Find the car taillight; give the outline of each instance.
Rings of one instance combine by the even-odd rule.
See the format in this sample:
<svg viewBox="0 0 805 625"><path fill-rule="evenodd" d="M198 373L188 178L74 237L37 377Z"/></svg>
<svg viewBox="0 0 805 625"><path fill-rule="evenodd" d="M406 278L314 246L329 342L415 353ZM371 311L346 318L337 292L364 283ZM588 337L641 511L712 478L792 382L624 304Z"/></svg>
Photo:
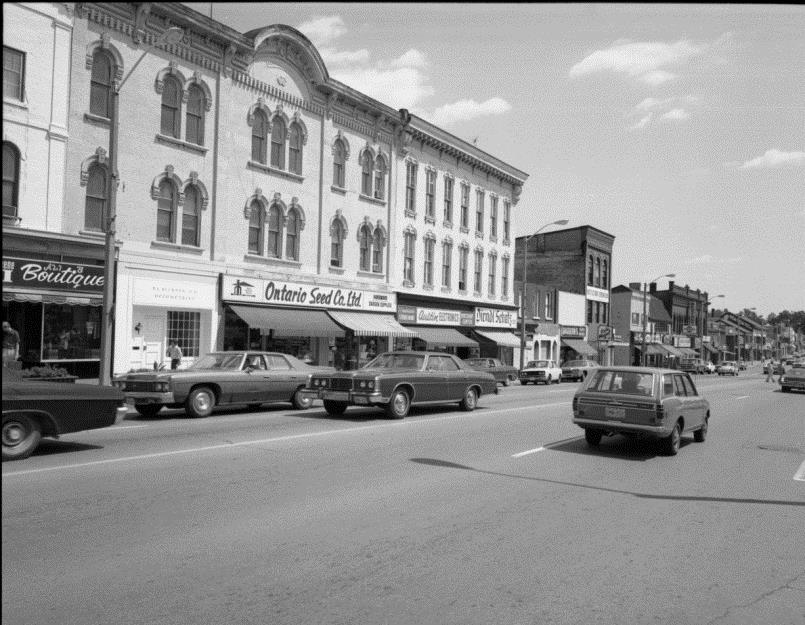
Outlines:
<svg viewBox="0 0 805 625"><path fill-rule="evenodd" d="M575 412L577 410L578 406L578 398L576 397L574 397L572 401L572 410Z"/></svg>
<svg viewBox="0 0 805 625"><path fill-rule="evenodd" d="M661 423L665 417L665 411L664 406L661 404L656 407L656 409L655 420L659 423Z"/></svg>

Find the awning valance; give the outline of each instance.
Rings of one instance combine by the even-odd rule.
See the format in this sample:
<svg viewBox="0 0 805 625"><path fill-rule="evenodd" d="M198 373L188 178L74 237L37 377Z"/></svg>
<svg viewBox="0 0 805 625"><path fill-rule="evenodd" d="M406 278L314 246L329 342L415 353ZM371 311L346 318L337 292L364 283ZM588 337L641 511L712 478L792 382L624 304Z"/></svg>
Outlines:
<svg viewBox="0 0 805 625"><path fill-rule="evenodd" d="M598 352L590 345L586 341L579 339L563 338L561 341L562 345L566 346L576 351L577 353L588 356L597 356Z"/></svg>
<svg viewBox="0 0 805 625"><path fill-rule="evenodd" d="M520 338L511 332L503 331L483 330L483 331L475 329L475 332L481 336L496 343L500 346L518 348L520 347Z"/></svg>
<svg viewBox="0 0 805 625"><path fill-rule="evenodd" d="M679 349L673 346L665 344L662 344L662 348L666 350L671 356L677 357L681 357L685 356Z"/></svg>
<svg viewBox="0 0 805 625"><path fill-rule="evenodd" d="M664 357L669 354L663 348L656 344L646 344L646 355L659 355ZM636 348L642 351L642 345L636 345Z"/></svg>
<svg viewBox="0 0 805 625"><path fill-rule="evenodd" d="M678 350L682 352L683 356L688 357L695 357L697 356L697 352L695 350L688 348L683 347L679 347Z"/></svg>
<svg viewBox="0 0 805 625"><path fill-rule="evenodd" d="M78 295L43 292L32 292L4 290L2 296L3 301L10 301L51 304L60 304L94 306L103 306L103 298L86 295Z"/></svg>
<svg viewBox="0 0 805 625"><path fill-rule="evenodd" d="M424 328L416 327L412 329L416 332L417 336L426 342L428 346L434 345L449 346L453 346L474 347L478 345L477 341L473 340L462 334L453 328Z"/></svg>
<svg viewBox="0 0 805 625"><path fill-rule="evenodd" d="M334 323L324 310L311 310L289 309L269 307L256 307L231 305L231 309L252 328L259 328L260 332L266 334L273 329L273 336L332 337L344 337L344 330Z"/></svg>
<svg viewBox="0 0 805 625"><path fill-rule="evenodd" d="M703 347L711 353L716 354L718 353L718 349L717 349L706 343L702 343Z"/></svg>
<svg viewBox="0 0 805 625"><path fill-rule="evenodd" d="M404 327L390 314L371 313L348 311L329 311L329 315L339 324L353 330L355 335L366 336L413 337L417 336L416 332Z"/></svg>

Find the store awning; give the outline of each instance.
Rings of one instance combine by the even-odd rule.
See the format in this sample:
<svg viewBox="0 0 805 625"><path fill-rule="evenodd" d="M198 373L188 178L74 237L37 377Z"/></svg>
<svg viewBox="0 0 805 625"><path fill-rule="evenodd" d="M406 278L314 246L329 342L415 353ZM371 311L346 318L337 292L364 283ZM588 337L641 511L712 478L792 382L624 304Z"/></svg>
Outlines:
<svg viewBox="0 0 805 625"><path fill-rule="evenodd" d="M231 305L231 309L252 328L258 328L264 335L273 330L273 336L330 337L342 337L346 333L322 310L308 310L241 306Z"/></svg>
<svg viewBox="0 0 805 625"><path fill-rule="evenodd" d="M718 353L718 349L713 347L706 343L702 343L703 347L711 353L716 354Z"/></svg>
<svg viewBox="0 0 805 625"><path fill-rule="evenodd" d="M329 311L329 315L339 324L353 330L355 335L364 336L413 337L417 336L416 332L404 327L390 314L371 313L348 311Z"/></svg>
<svg viewBox="0 0 805 625"><path fill-rule="evenodd" d="M663 348L656 344L646 344L646 355L659 355L664 357L669 354ZM637 349L642 351L642 345L636 345Z"/></svg>
<svg viewBox="0 0 805 625"><path fill-rule="evenodd" d="M562 345L569 347L580 354L590 356L597 356L598 352L584 340L578 339L563 338L561 341Z"/></svg>
<svg viewBox="0 0 805 625"><path fill-rule="evenodd" d="M685 356L679 349L673 346L665 344L662 344L662 348L666 350L671 356L678 357L680 358Z"/></svg>
<svg viewBox="0 0 805 625"><path fill-rule="evenodd" d="M682 352L683 356L688 357L695 357L697 356L697 352L695 350L688 348L683 347L679 347L678 350Z"/></svg>
<svg viewBox="0 0 805 625"><path fill-rule="evenodd" d="M511 332L504 331L482 330L475 330L476 333L483 337L496 343L501 346L507 347L520 348L520 338Z"/></svg>
<svg viewBox="0 0 805 625"><path fill-rule="evenodd" d="M98 297L74 295L68 295L56 293L31 292L4 290L2 296L3 301L10 301L51 304L60 304L94 306L102 306L103 302L102 298Z"/></svg>
<svg viewBox="0 0 805 625"><path fill-rule="evenodd" d="M417 336L426 342L428 346L436 345L447 346L451 346L474 347L478 345L477 341L471 339L452 328L425 328L415 327L414 330Z"/></svg>

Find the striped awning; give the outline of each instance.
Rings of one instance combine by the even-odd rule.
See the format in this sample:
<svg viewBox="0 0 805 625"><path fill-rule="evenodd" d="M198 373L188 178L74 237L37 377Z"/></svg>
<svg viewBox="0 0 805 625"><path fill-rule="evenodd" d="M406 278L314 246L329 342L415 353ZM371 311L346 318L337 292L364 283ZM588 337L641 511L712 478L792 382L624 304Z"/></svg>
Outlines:
<svg viewBox="0 0 805 625"><path fill-rule="evenodd" d="M665 344L661 344L663 349L664 349L672 356L676 357L680 357L680 358L685 356L685 354L675 347L670 345Z"/></svg>
<svg viewBox="0 0 805 625"><path fill-rule="evenodd" d="M364 336L413 337L418 336L415 332L403 326L390 314L371 313L350 311L329 311L329 316L339 324L352 330L355 335Z"/></svg>
<svg viewBox="0 0 805 625"><path fill-rule="evenodd" d="M477 334L502 346L507 347L520 348L520 338L512 333L507 331L479 330L474 330Z"/></svg>
<svg viewBox="0 0 805 625"><path fill-rule="evenodd" d="M646 344L646 355L659 355L664 357L669 354L663 348L656 344ZM642 351L642 345L635 345L637 349Z"/></svg>
<svg viewBox="0 0 805 625"><path fill-rule="evenodd" d="M477 341L473 340L462 334L453 328L423 328L418 327L412 328L420 339L424 340L428 346L455 346L474 347L478 345Z"/></svg>
<svg viewBox="0 0 805 625"><path fill-rule="evenodd" d="M252 328L258 328L262 334L267 334L272 330L274 336L325 337L343 337L346 333L322 310L298 309L290 309L275 307L256 307L231 305L231 309L245 322Z"/></svg>
<svg viewBox="0 0 805 625"><path fill-rule="evenodd" d="M562 345L569 347L577 352L577 353L588 356L597 356L598 352L590 345L585 341L580 339L562 338L561 341Z"/></svg>
<svg viewBox="0 0 805 625"><path fill-rule="evenodd" d="M60 304L94 306L102 307L103 303L102 298L88 295L77 295L54 292L34 292L24 291L4 290L2 296L3 301L10 301L51 304Z"/></svg>

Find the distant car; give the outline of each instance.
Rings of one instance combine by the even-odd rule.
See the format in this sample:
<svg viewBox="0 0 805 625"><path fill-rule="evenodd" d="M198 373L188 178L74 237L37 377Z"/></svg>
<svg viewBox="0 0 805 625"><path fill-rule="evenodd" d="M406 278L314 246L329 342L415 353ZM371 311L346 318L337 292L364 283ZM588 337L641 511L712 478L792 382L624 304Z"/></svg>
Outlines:
<svg viewBox="0 0 805 625"><path fill-rule="evenodd" d="M739 361L738 363L738 367L739 371L748 369L747 368L747 363L744 361Z"/></svg>
<svg viewBox="0 0 805 625"><path fill-rule="evenodd" d="M788 392L792 390L796 390L805 391L805 364L796 362L792 367L780 376L779 384L780 383L782 392Z"/></svg>
<svg viewBox="0 0 805 625"><path fill-rule="evenodd" d="M454 355L438 352L395 351L382 353L358 370L313 374L304 392L311 402L315 398L322 399L326 413L335 416L342 415L349 406L374 406L383 408L389 418L400 419L406 417L412 405L457 403L465 411L475 410L479 398L484 395L498 393L497 382L491 373L476 370Z"/></svg>
<svg viewBox="0 0 805 625"><path fill-rule="evenodd" d="M470 358L463 361L472 368L479 371L485 371L492 374L498 383L502 383L504 386L508 386L514 381L518 379L518 369L511 365L507 365L497 358Z"/></svg>
<svg viewBox="0 0 805 625"><path fill-rule="evenodd" d="M552 360L532 360L527 363L523 370L519 371L519 380L522 385L526 385L530 383L537 384L537 383L548 384L560 383L562 375L562 369Z"/></svg>
<svg viewBox="0 0 805 625"><path fill-rule="evenodd" d="M772 375L780 375L786 372L785 367L782 362L772 362ZM763 371L764 374L768 374L768 370L769 366L768 364L764 364Z"/></svg>
<svg viewBox="0 0 805 625"><path fill-rule="evenodd" d="M561 366L561 380L580 381L584 380L592 369L594 369L600 366L597 362L589 360L572 360L564 362Z"/></svg>
<svg viewBox="0 0 805 625"><path fill-rule="evenodd" d="M712 374L716 372L716 365L711 361L707 361L705 364L706 373L708 374Z"/></svg>
<svg viewBox="0 0 805 625"><path fill-rule="evenodd" d="M244 404L254 408L268 402L289 402L297 410L310 408L312 400L301 393L311 374L324 370L335 371L330 367L325 368L309 365L294 357L283 353L255 351L223 351L207 353L186 369L129 373L114 380L114 384L124 392L127 400L140 415L154 417L164 406L176 408L183 407L187 415L194 417L205 417L211 414L214 408L221 405Z"/></svg>
<svg viewBox="0 0 805 625"><path fill-rule="evenodd" d="M24 379L19 372L4 367L2 373L2 461L25 459L37 448L42 437L55 437L64 434L111 426L125 418L127 411L124 395L116 388L91 384L73 384L49 381L31 381Z"/></svg>
<svg viewBox="0 0 805 625"><path fill-rule="evenodd" d="M724 361L717 367L716 371L719 376L725 375L729 375L738 376L738 364L734 361Z"/></svg>
<svg viewBox="0 0 805 625"><path fill-rule="evenodd" d="M708 373L710 372L705 361L700 358L683 358L680 362L680 370L690 373L699 374Z"/></svg>
<svg viewBox="0 0 805 625"><path fill-rule="evenodd" d="M676 370L638 367L601 367L591 374L586 383L576 392L572 402L573 423L584 429L586 442L592 447L597 447L604 436L619 434L630 436L646 436L661 439L666 454L674 455L679 451L682 434L692 432L697 442L704 442L707 433L710 414L709 402L699 394L693 381L688 373Z"/></svg>

